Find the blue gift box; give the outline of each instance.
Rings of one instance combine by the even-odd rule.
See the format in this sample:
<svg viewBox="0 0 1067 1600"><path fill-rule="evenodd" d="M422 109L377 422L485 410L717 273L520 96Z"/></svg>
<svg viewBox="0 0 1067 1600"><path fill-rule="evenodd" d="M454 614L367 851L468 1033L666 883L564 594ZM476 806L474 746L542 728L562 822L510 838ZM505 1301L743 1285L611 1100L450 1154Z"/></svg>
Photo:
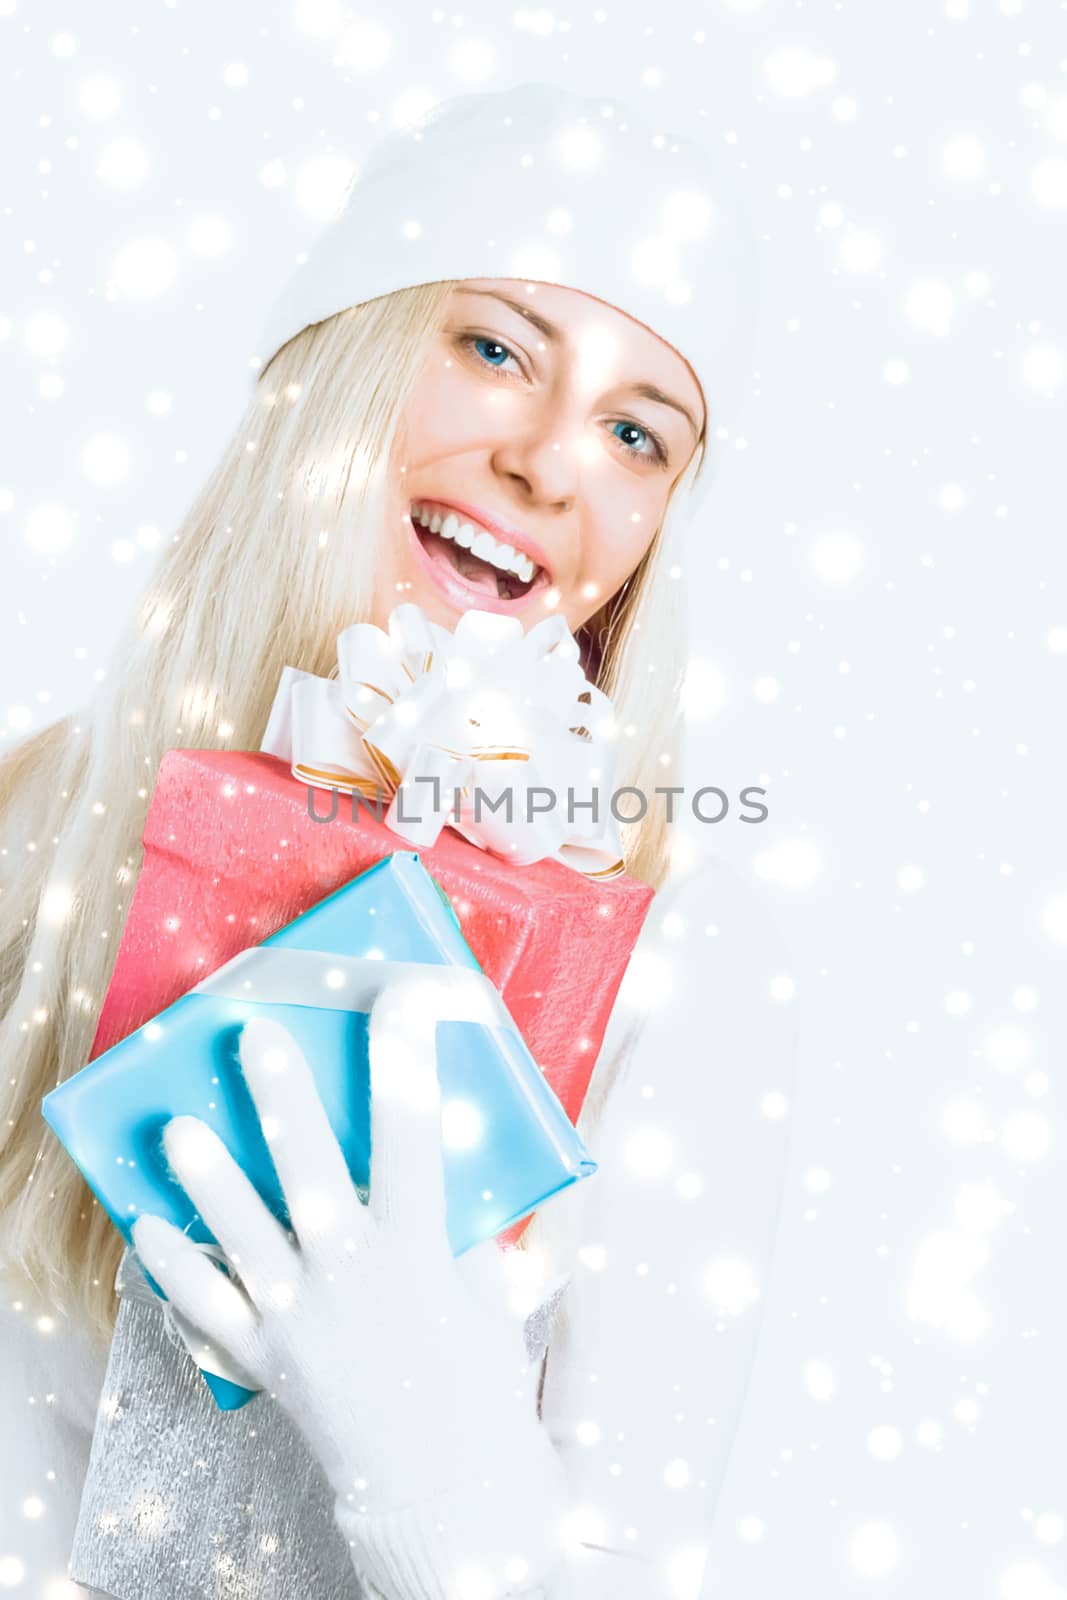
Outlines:
<svg viewBox="0 0 1067 1600"><path fill-rule="evenodd" d="M193 1114L214 1128L275 1214L285 1220L283 1197L236 1056L241 1025L254 1014L272 1017L288 1028L303 1050L355 1183L366 1196L371 1168L367 995L396 962L479 969L447 899L413 852L397 852L384 859L264 941L258 951L319 952L318 967L337 957L333 978L340 987L344 969L363 993L362 1009L352 1009L336 994L323 1006L269 984L270 968L259 958L269 999L245 999L256 951L245 952L51 1092L43 1102L43 1113L128 1242L135 1219L145 1211L164 1217L207 1246L214 1241L167 1167L162 1147L162 1128L177 1114ZM498 1025L448 1021L437 1026L448 1238L456 1256L528 1215L545 1200L597 1169L593 1160L501 1003ZM231 1410L251 1397L250 1391L213 1374L203 1374L220 1406ZM296 955L287 964L298 969L312 958Z"/></svg>

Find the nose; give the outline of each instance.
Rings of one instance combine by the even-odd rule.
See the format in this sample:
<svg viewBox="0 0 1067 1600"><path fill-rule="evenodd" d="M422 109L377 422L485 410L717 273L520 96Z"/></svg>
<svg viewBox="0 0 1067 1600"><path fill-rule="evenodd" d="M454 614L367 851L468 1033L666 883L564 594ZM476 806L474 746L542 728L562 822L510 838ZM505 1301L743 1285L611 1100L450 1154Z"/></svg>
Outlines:
<svg viewBox="0 0 1067 1600"><path fill-rule="evenodd" d="M566 404L546 393L525 409L522 416L511 415L502 437L492 450L491 459L494 472L507 483L521 503L557 513L573 510L579 492L581 460L580 442L581 426L577 419L569 416Z"/></svg>

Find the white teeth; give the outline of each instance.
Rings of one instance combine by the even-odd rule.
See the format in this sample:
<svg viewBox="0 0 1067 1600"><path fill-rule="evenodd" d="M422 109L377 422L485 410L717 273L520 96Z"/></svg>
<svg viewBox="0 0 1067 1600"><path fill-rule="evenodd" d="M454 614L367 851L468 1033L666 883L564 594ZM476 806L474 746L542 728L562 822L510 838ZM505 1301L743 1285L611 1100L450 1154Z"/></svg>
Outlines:
<svg viewBox="0 0 1067 1600"><path fill-rule="evenodd" d="M453 540L458 546L471 550L473 554L505 572L513 572L522 582L530 582L538 569L530 558L510 545L497 541L488 531L468 522L461 521L455 513L448 512L443 518L439 511L431 511L428 507L416 504L412 506L412 519L443 538Z"/></svg>

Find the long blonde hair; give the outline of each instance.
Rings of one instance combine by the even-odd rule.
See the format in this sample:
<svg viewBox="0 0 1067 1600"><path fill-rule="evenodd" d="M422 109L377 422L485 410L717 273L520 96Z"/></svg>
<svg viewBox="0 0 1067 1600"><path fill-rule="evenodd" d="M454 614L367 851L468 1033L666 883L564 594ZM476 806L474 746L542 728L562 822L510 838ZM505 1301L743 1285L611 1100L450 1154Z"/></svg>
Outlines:
<svg viewBox="0 0 1067 1600"><path fill-rule="evenodd" d="M337 634L352 621L369 620L382 527L381 498L393 442L413 382L439 332L453 284L439 283L403 290L334 315L291 339L260 374L252 400L221 460L188 513L117 646L109 674L84 712L45 727L0 760L0 816L7 859L0 899L0 1057L11 1092L0 1130L0 1210L5 1258L26 1273L39 1293L106 1339L114 1318L113 1284L123 1240L40 1116L41 1097L86 1063L141 862L141 835L158 763L170 747L258 749L282 666L289 663L328 677L335 663ZM678 581L660 570L670 559L663 527L629 582L588 624L583 641L623 728L617 781L652 792L677 763L677 710L684 655ZM651 803L643 823L623 828L629 872L658 888L670 862L664 809Z"/></svg>

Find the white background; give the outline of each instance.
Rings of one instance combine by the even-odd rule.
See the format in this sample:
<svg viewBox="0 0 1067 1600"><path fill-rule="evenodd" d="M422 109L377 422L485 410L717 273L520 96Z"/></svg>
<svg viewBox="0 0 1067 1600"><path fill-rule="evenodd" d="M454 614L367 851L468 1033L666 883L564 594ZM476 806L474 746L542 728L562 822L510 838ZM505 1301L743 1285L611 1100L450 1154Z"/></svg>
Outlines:
<svg viewBox="0 0 1067 1600"><path fill-rule="evenodd" d="M790 1594L1063 1600L1067 1483L1061 1073L1067 906L1061 721L1067 660L1064 449L1067 108L1064 7L1055 0L817 0L513 9L501 0L471 0L459 16L408 0L360 13L385 31L352 32L341 6L115 0L92 8L47 0L0 0L0 537L0 748L84 700L155 557L214 462L248 395L261 317L376 135L424 103L463 88L542 79L634 101L657 126L706 139L737 168L762 231L767 262L757 393L727 454L685 573L692 604L691 783L768 784L771 821L756 830L729 819L692 835L751 874L796 952L781 1003L802 1007L802 1055L784 1219L757 1376L713 1538L714 1593L732 1600ZM168 266L173 280L144 300L130 297L132 264Z"/></svg>

